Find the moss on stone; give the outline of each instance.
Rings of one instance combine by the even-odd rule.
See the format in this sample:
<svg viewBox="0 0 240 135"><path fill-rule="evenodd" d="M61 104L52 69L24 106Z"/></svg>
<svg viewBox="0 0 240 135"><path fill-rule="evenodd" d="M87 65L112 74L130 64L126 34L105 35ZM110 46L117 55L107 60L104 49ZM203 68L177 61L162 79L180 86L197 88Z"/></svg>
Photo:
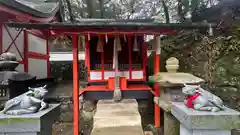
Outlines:
<svg viewBox="0 0 240 135"><path fill-rule="evenodd" d="M32 123L37 122L41 119L39 118L4 118L6 119L1 119L0 121L0 125L5 125L14 124L18 123L16 124L21 124Z"/></svg>

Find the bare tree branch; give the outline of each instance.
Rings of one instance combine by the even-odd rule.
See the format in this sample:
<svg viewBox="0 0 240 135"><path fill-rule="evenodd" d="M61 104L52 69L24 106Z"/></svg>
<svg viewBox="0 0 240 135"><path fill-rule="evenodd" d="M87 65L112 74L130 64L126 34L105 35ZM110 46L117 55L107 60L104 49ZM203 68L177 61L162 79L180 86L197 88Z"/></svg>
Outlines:
<svg viewBox="0 0 240 135"><path fill-rule="evenodd" d="M104 2L104 5L109 3L110 1L111 3L111 0L107 0L109 1Z"/></svg>

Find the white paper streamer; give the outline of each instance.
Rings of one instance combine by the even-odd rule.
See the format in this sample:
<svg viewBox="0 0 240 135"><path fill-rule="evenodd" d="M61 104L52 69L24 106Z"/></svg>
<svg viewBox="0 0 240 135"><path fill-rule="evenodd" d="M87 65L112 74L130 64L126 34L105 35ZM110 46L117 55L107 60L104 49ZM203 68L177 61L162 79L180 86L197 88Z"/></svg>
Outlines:
<svg viewBox="0 0 240 135"><path fill-rule="evenodd" d="M88 32L88 41L90 41L90 34Z"/></svg>
<svg viewBox="0 0 240 135"><path fill-rule="evenodd" d="M161 54L161 40L160 36L156 36L155 40L156 38L156 43L155 41L156 45L156 49L155 47L156 51L156 54L159 55Z"/></svg>
<svg viewBox="0 0 240 135"><path fill-rule="evenodd" d="M213 29L211 23L209 26L209 35L212 36L213 36Z"/></svg>
<svg viewBox="0 0 240 135"><path fill-rule="evenodd" d="M106 33L105 38L105 42L108 43L108 37Z"/></svg>

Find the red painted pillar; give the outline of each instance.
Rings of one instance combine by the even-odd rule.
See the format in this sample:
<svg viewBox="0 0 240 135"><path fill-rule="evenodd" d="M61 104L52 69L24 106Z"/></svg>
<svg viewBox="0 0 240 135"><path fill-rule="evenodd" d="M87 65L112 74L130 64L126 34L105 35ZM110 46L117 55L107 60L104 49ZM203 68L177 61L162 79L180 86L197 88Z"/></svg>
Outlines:
<svg viewBox="0 0 240 135"><path fill-rule="evenodd" d="M129 61L129 66L128 64L129 70L129 80L132 80L132 50L131 45L132 47L131 42L132 44L131 37L132 36L128 36L128 49L129 53L128 51L129 59L128 57Z"/></svg>
<svg viewBox="0 0 240 135"><path fill-rule="evenodd" d="M99 39L101 42L103 48L103 52L101 52L101 70L102 76L102 80L104 80L104 46L105 40L104 42L105 39L101 36L98 37L101 39Z"/></svg>
<svg viewBox="0 0 240 135"><path fill-rule="evenodd" d="M157 39L155 35L154 41L155 39L155 48L156 46L154 53L154 74L158 74L156 73L160 72L160 56L161 55L157 54L157 50L160 48L158 48L159 46L157 45L158 41L157 42L158 38ZM160 106L159 108L158 104L154 103L154 119L155 127L160 128ZM154 91L155 97L159 97L160 95L160 90L158 84L154 84Z"/></svg>
<svg viewBox="0 0 240 135"><path fill-rule="evenodd" d="M26 30L22 31L24 32L24 60L23 58L24 64L24 72L28 72L28 66L29 68L28 61L28 34Z"/></svg>
<svg viewBox="0 0 240 135"><path fill-rule="evenodd" d="M72 35L72 43L73 59L73 108L74 106L73 111L74 117L73 115L74 125L73 123L74 127L74 135L79 135L79 85L78 68L79 70L78 65L78 35Z"/></svg>
<svg viewBox="0 0 240 135"><path fill-rule="evenodd" d="M4 53L3 52L3 43L2 45L3 41L3 31L2 33L3 29L3 25L0 25L0 54Z"/></svg>

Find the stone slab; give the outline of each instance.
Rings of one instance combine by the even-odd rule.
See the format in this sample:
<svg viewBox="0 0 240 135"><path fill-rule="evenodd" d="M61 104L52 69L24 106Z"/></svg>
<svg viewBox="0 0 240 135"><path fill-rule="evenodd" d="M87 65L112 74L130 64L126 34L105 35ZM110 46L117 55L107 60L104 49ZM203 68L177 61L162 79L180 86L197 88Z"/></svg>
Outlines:
<svg viewBox="0 0 240 135"><path fill-rule="evenodd" d="M191 74L187 73L179 72L175 73L163 72L159 72L159 73L153 76L150 76L149 79L157 82L161 86L167 87L176 86L180 86L184 84L184 83L187 84L199 84L204 82L204 80Z"/></svg>
<svg viewBox="0 0 240 135"><path fill-rule="evenodd" d="M217 112L195 111L197 110L190 109L185 106L184 103L180 102L174 102L173 101L172 106L173 104L171 112L180 122L182 124L187 128L190 129L207 129L222 130L226 130L239 129L240 127L240 112L227 108L226 110Z"/></svg>
<svg viewBox="0 0 240 135"><path fill-rule="evenodd" d="M229 130L209 130L211 129L205 130L197 130L187 129L184 125L180 124L180 135L231 135L231 131Z"/></svg>
<svg viewBox="0 0 240 135"><path fill-rule="evenodd" d="M13 133L0 133L0 135L38 135L38 133L34 132L25 133L27 132L21 133L17 133L11 132Z"/></svg>
<svg viewBox="0 0 240 135"><path fill-rule="evenodd" d="M0 133L10 133L19 133L30 134L34 132L38 132L47 133L50 126L51 128L53 123L56 120L59 115L60 111L60 104L50 104L48 108L42 111L32 114L25 114L16 116L12 115L10 115L0 114ZM20 135L22 134L17 134Z"/></svg>
<svg viewBox="0 0 240 135"><path fill-rule="evenodd" d="M138 104L136 100L130 99L125 99L120 102L115 102L111 100L99 100L97 104L97 110L95 115L94 116L94 121L92 133L91 135L108 135L112 134L117 135L143 135L143 131L141 123L141 117L138 111Z"/></svg>

